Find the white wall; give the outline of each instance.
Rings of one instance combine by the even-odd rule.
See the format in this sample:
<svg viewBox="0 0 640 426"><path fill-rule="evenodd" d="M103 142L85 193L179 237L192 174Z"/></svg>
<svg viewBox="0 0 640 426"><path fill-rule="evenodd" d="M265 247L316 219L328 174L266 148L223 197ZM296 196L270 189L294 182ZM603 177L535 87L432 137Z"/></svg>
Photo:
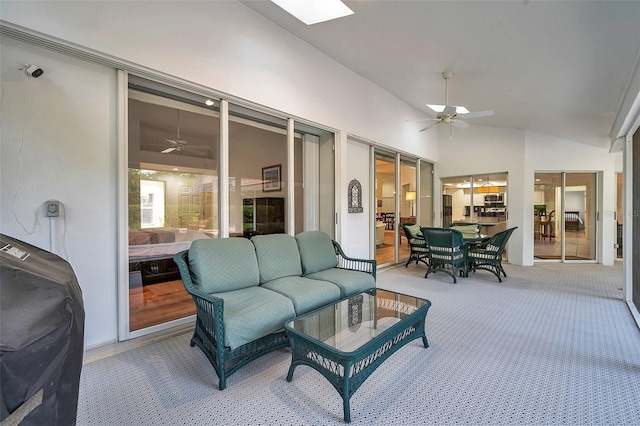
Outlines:
<svg viewBox="0 0 640 426"><path fill-rule="evenodd" d="M599 234L600 244L599 258L604 265L612 265L614 257L613 247L615 235L615 192L610 188L615 188L615 172L621 153L609 154L608 150L537 133L518 130L473 126L467 129L454 131L453 138L449 139L448 128L440 129L439 160L435 167L436 211L441 211L441 195L440 178L496 172L508 172L509 217L508 227L518 226L518 230L512 234L509 244L509 261L514 264L533 265L533 216L529 207L534 205L534 173L549 171L581 171L602 172L603 178L602 186L603 190L598 209L601 218Z"/></svg>
<svg viewBox="0 0 640 426"><path fill-rule="evenodd" d="M65 40L172 75L314 122L431 159L435 158L425 133L417 133L421 123L407 123L407 119L424 118L423 114L346 68L236 1L178 2L137 2L100 2L2 1L2 20Z"/></svg>
<svg viewBox="0 0 640 426"><path fill-rule="evenodd" d="M346 254L351 257L362 258L370 258L370 251L371 243L370 239L375 238L375 234L370 234L370 228L374 216L373 212L375 211L370 204L370 181L369 146L352 140L348 140L347 145L347 154L349 158L359 158L359 161L355 161L349 164L347 175L342 179L341 191L344 205L347 206L347 192L342 190L342 188L346 188L352 179L357 179L362 186L363 201L363 213L349 213L344 217L343 226L350 236L350 237L343 240L341 244Z"/></svg>
<svg viewBox="0 0 640 426"><path fill-rule="evenodd" d="M338 130L337 196L340 225L336 236L350 255L367 257L368 253L368 213L347 215L346 192L348 181L356 175L368 192L368 179L362 170L351 168L363 164L361 152L346 149L346 135L351 134L434 161L438 160L434 132L418 133L419 123L407 123L407 119L422 118L422 114L235 1L213 2L173 2L130 2L105 2L37 2L3 1L1 5L3 23L25 28L148 69L172 75L241 99ZM48 249L48 229L43 219L33 236L26 235L13 219L10 208L16 182L18 149L16 143L21 134L22 74L16 69L25 62L36 63L45 69L45 74L37 80L27 80L32 85L46 86L46 91L39 89L37 109L32 110L24 151L25 175L15 209L26 223L43 201L52 198L60 199L67 208L66 226L69 257L83 287L87 311L85 345L91 347L117 339L117 261L116 126L115 71L83 63L2 37L3 90L2 195L0 231Z"/></svg>
<svg viewBox="0 0 640 426"><path fill-rule="evenodd" d="M523 260L523 228L522 223L524 199L523 182L523 164L525 157L525 143L523 130L496 128L475 125L466 129L454 129L452 140L449 136L449 128L445 126L440 127L439 159L434 169L434 211L438 212L436 216L436 223L440 226L441 199L442 191L440 178L445 177L464 176L487 173L508 172L508 206L509 212L508 227L518 226L518 230L512 234L509 242L508 251L509 262L516 264L526 264ZM533 183L531 189L531 196L533 200Z"/></svg>
<svg viewBox="0 0 640 426"><path fill-rule="evenodd" d="M527 189L526 205L533 205L534 172L538 171L547 172L559 171L578 172L602 172L601 192L599 198L597 210L600 214L600 220L598 225L599 251L598 255L603 265L613 265L615 256L614 251L614 246L616 234L616 202L615 197L616 177L616 164L619 164L621 153L609 153L609 150L532 132L525 132L526 148L526 159L524 166L526 181L523 188L531 188L531 195ZM525 238L531 238L531 243L525 240L526 258L533 258L533 232L527 231ZM533 215L524 215L523 220L528 229L533 229Z"/></svg>
<svg viewBox="0 0 640 426"><path fill-rule="evenodd" d="M347 144L347 133L436 162L435 211L440 211L439 177L502 171L509 172L509 188L525 188L524 192L509 191L510 225L523 226L522 232L514 233L510 246L510 261L529 264L527 236L533 225L529 207L533 199L533 170L567 170L579 163L574 145L565 149L566 142L513 130L476 127L456 131L450 142L446 126L418 134L420 124L406 122L424 115L235 1L183 2L108 2L4 1L0 4L3 21L70 42L139 66L169 74L296 117L337 129L339 239L349 255L367 257L370 215L367 196L364 214L347 214L346 189L349 181L355 177L363 184L364 194L368 194L368 155L362 146ZM85 342L88 347L117 339L116 271L117 263L115 72L2 38L2 182L0 231L48 249L48 222L42 218L33 235L27 235L13 219L11 208L17 182L19 142L25 128L23 172L14 209L23 222L32 223L33 213L46 199L57 198L66 206L66 238L60 222L54 223L56 253L62 250L60 241L66 241L69 257L83 288L87 314ZM45 76L25 82L16 68L26 62L36 63L45 68ZM38 105L31 105L27 120L23 120L24 87L28 84L38 96ZM587 150L596 164L604 156L580 145L581 153ZM525 150L525 144L532 147L540 139L546 143L544 150ZM613 188L612 178L605 172L605 188ZM603 170L585 163L585 169Z"/></svg>
<svg viewBox="0 0 640 426"><path fill-rule="evenodd" d="M117 332L116 236L116 138L115 133L116 71L45 51L7 38L2 38L0 56L2 87L1 123L2 139L0 151L1 162L0 227L1 232L49 251L49 221L41 207L47 199L58 199L64 206L61 217L51 220L53 252L67 259L73 268L82 290L86 314L85 341L87 345L114 340ZM26 63L39 64L46 72L36 79L26 76L17 68Z"/></svg>

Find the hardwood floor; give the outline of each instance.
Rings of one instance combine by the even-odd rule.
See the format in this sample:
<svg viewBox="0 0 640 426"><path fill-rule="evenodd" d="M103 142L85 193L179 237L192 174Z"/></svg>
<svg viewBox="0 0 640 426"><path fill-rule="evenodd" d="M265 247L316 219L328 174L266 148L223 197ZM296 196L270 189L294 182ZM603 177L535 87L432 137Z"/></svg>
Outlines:
<svg viewBox="0 0 640 426"><path fill-rule="evenodd" d="M388 264L394 262L394 230L385 230L384 244L376 247L376 260L378 265ZM401 237L400 238L400 243L399 252L400 263L405 263L410 254L410 248L406 238L405 238L402 230L400 230Z"/></svg>
<svg viewBox="0 0 640 426"><path fill-rule="evenodd" d="M163 282L143 286L129 290L130 322L130 330L133 331L195 314L196 309L192 298L185 290L181 280L175 280L171 281Z"/></svg>

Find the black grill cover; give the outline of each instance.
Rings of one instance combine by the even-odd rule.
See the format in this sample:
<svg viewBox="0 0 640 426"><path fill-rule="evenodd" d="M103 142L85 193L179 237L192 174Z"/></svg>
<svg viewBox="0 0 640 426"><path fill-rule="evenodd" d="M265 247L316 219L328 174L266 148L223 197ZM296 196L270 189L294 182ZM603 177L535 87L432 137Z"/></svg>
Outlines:
<svg viewBox="0 0 640 426"><path fill-rule="evenodd" d="M84 309L81 290L73 270L65 260L56 255L15 239L0 234L0 385L1 389L0 419L12 423L24 417L21 425L74 425L76 421L79 385L82 365L84 338Z"/></svg>

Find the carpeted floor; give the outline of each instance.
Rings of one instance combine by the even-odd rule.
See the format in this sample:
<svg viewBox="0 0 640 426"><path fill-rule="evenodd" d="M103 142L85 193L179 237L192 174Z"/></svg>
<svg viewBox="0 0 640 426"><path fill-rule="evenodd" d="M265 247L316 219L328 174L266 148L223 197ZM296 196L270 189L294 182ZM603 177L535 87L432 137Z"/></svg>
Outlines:
<svg viewBox="0 0 640 426"><path fill-rule="evenodd" d="M621 268L596 265L544 265L528 267L505 265L509 277L501 283L490 273L478 272L454 285L446 274L436 273L424 280L424 265L412 265L379 272L378 287L428 298L433 304L427 316L428 350L417 339L390 357L364 384L351 399L352 425L442 425L446 424L495 425L627 425L640 424L640 333L622 299ZM319 425L342 424L342 401L338 394L320 374L307 367L297 367L291 384L285 380L291 357L287 349L263 357L231 376L224 391L217 390L217 376L201 351L188 345L190 335L184 334L85 364L82 374L78 415L78 425Z"/></svg>

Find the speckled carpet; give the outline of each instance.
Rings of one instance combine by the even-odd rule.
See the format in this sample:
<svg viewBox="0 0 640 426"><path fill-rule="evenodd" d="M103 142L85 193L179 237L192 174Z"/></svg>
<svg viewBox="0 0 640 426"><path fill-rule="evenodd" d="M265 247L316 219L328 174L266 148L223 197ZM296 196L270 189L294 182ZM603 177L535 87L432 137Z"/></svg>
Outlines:
<svg viewBox="0 0 640 426"><path fill-rule="evenodd" d="M640 333L622 299L621 266L579 265L541 265L533 267L504 266L509 276L500 284L492 274L480 271L453 284L450 277L440 272L424 278L425 265L412 265L379 272L378 287L426 298L433 302L425 323L430 346L426 350L419 339L408 344L382 364L351 399L352 425L552 425L640 425ZM200 349L189 347L190 334L184 334L85 364L82 373L78 414L78 425L318 425L342 424L342 398L317 371L303 366L297 368L292 382L285 382L291 353L284 349L263 357L229 377L225 391L218 391L215 373Z"/></svg>

